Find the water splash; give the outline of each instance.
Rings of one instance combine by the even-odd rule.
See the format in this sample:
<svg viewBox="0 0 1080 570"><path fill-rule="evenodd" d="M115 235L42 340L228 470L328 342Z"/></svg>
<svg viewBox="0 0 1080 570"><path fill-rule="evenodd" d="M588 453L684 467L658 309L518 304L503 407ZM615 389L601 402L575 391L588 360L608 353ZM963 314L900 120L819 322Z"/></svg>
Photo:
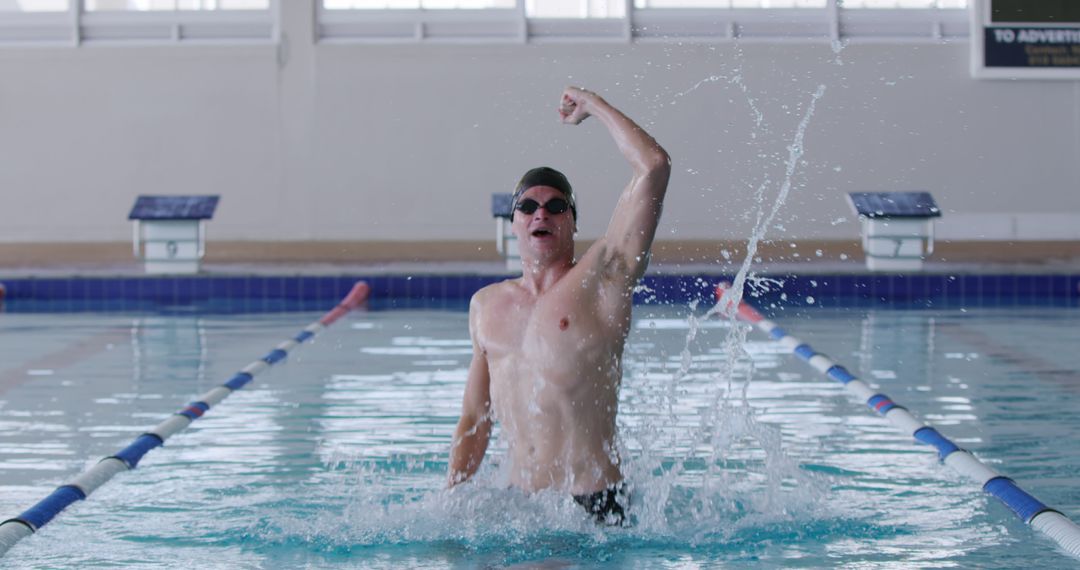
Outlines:
<svg viewBox="0 0 1080 570"><path fill-rule="evenodd" d="M793 178L803 156L805 134L820 98L825 94L826 86L816 87L788 146L783 178L771 206L766 198L774 183L767 177L755 188L754 228L733 284L721 300L701 315L697 315L697 302L691 304L683 347L665 364L676 366L658 400L665 413L665 427L651 426L623 430L626 445L638 448L639 454L626 454L631 481L638 481L644 499L637 511L640 528L660 536L677 528L695 541L708 541L712 535L730 533L741 525L813 520L828 511L821 504L827 485L822 478L806 472L783 451L779 428L759 422L747 396L754 371L754 360L745 348L747 328L735 322L733 313L724 309L740 302L745 284L755 288L767 287L766 279L756 277L751 270L759 245L791 192ZM717 350L725 357L704 383L696 381L694 348L703 332L702 323L719 315L726 317L731 325ZM708 402L699 412L698 425L688 434L669 427L681 425L685 401L691 398ZM729 79L744 95L755 114L755 134L761 129L765 119L740 74ZM721 76L713 76L697 84L682 96ZM650 370L646 365L642 382L649 384ZM673 450L683 450L674 460ZM697 390L688 398L685 392Z"/></svg>
<svg viewBox="0 0 1080 570"><path fill-rule="evenodd" d="M732 79L727 76L721 75L713 75L701 80L691 87L681 92L675 94L669 104L674 105L677 103L678 99L682 98L694 92L703 86L710 83L715 83Z"/></svg>
<svg viewBox="0 0 1080 570"><path fill-rule="evenodd" d="M722 75L713 75L699 81L689 88L681 92L674 94L669 104L674 105L681 99L696 91L707 84L714 83L718 83L724 81L739 88L746 100L754 117L755 128L751 133L751 138L756 138L764 123L764 115L760 110L755 99L750 92L743 80L740 68L736 68L735 72L732 76Z"/></svg>
<svg viewBox="0 0 1080 570"><path fill-rule="evenodd" d="M776 215L786 201L792 186L792 179L804 151L804 139L806 130L813 115L818 101L826 93L826 85L819 85L813 94L805 112L798 126L792 142L788 147L788 157L785 164L785 175L778 194L767 215L762 219L760 214L765 183L758 192L759 217L747 245L747 254L743 261L731 287L724 295L724 299L713 307L709 314L719 313L727 306L737 307L742 298L742 291L750 271L751 264L757 253L758 245L771 225Z"/></svg>
<svg viewBox="0 0 1080 570"><path fill-rule="evenodd" d="M581 514L581 507L565 494L551 490L529 493L495 484L491 479L495 467L484 465L474 482L446 490L430 487L431 469L408 459L343 462L335 471L338 476L329 482L312 481L295 489L288 497L274 497L273 508L258 509L258 517L244 532L262 546L278 544L326 557L389 554L399 562L408 550L430 559L475 561L489 556L497 567L518 562L557 559L603 561L618 557L621 550L652 548L675 551L692 549L734 554L768 547L757 540L763 535L775 538L800 534L805 526L820 524L837 527L844 535L863 533L842 516L823 517L821 510L808 502L786 497L779 506L779 494L761 491L761 479L713 478L707 487L699 484L658 485L647 484L634 487L633 527L600 527ZM725 430L735 437L759 429L733 415Z"/></svg>
<svg viewBox="0 0 1080 570"><path fill-rule="evenodd" d="M838 66L843 66L844 62L841 57L841 53L846 47L849 41L845 39L834 39L829 43L835 57L833 63Z"/></svg>

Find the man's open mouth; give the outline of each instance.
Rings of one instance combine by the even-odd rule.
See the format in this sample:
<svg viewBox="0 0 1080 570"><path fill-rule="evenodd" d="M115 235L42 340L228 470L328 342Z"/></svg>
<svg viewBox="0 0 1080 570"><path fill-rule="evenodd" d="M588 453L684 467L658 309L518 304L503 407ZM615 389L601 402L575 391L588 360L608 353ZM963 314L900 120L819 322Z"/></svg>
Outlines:
<svg viewBox="0 0 1080 570"><path fill-rule="evenodd" d="M535 237L544 237L552 235L550 231L545 229L540 229L533 231L531 235Z"/></svg>

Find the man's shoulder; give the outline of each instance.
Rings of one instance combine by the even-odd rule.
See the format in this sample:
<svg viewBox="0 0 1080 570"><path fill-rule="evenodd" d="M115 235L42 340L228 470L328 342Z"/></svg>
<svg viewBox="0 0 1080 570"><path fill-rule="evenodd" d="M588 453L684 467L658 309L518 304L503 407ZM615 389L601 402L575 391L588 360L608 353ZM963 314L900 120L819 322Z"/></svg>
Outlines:
<svg viewBox="0 0 1080 570"><path fill-rule="evenodd" d="M519 278L512 278L484 286L473 294L471 304L478 304L482 306L495 301L497 299L513 292L518 286Z"/></svg>

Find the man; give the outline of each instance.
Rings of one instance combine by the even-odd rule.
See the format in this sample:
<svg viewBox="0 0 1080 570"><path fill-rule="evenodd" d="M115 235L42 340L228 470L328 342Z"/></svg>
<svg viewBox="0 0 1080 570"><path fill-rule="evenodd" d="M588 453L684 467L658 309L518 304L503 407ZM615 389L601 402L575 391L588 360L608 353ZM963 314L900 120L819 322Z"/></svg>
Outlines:
<svg viewBox="0 0 1080 570"><path fill-rule="evenodd" d="M623 349L631 321L632 291L646 268L670 173L670 158L650 135L595 93L570 86L562 95L559 113L563 123L576 125L593 115L606 127L632 168L633 176L619 199L606 232L575 262L574 247L577 211L572 188L564 176L551 168L536 168L525 174L514 195L511 224L518 241L524 275L486 287L472 296L468 321L473 345L462 410L450 453L449 486L464 482L477 471L486 451L494 419L499 421L508 444L510 484L530 492L550 488L567 492L600 522L623 525L627 498L616 447L616 416Z"/></svg>

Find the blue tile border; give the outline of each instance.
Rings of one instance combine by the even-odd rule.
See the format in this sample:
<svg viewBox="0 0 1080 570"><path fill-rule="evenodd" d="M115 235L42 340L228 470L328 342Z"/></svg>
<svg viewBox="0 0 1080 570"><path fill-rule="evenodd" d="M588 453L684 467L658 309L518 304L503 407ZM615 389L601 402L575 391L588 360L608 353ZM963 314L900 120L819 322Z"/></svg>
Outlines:
<svg viewBox="0 0 1080 570"><path fill-rule="evenodd" d="M149 305L203 305L230 302L254 310L281 310L336 301L346 294L356 280L365 279L371 285L373 302L385 302L394 307L462 306L480 288L511 276L466 274L277 276L227 276L20 278L0 280L5 287L7 307L50 303L59 310L61 305L94 307L96 311L136 309ZM880 274L796 274L792 275L760 275L747 294L762 306L917 307L934 308L987 307L1037 304L1075 307L1080 299L1080 274L957 274L884 275ZM712 300L715 284L732 278L722 274L695 274L691 275L647 275L635 295L635 304L655 304Z"/></svg>

